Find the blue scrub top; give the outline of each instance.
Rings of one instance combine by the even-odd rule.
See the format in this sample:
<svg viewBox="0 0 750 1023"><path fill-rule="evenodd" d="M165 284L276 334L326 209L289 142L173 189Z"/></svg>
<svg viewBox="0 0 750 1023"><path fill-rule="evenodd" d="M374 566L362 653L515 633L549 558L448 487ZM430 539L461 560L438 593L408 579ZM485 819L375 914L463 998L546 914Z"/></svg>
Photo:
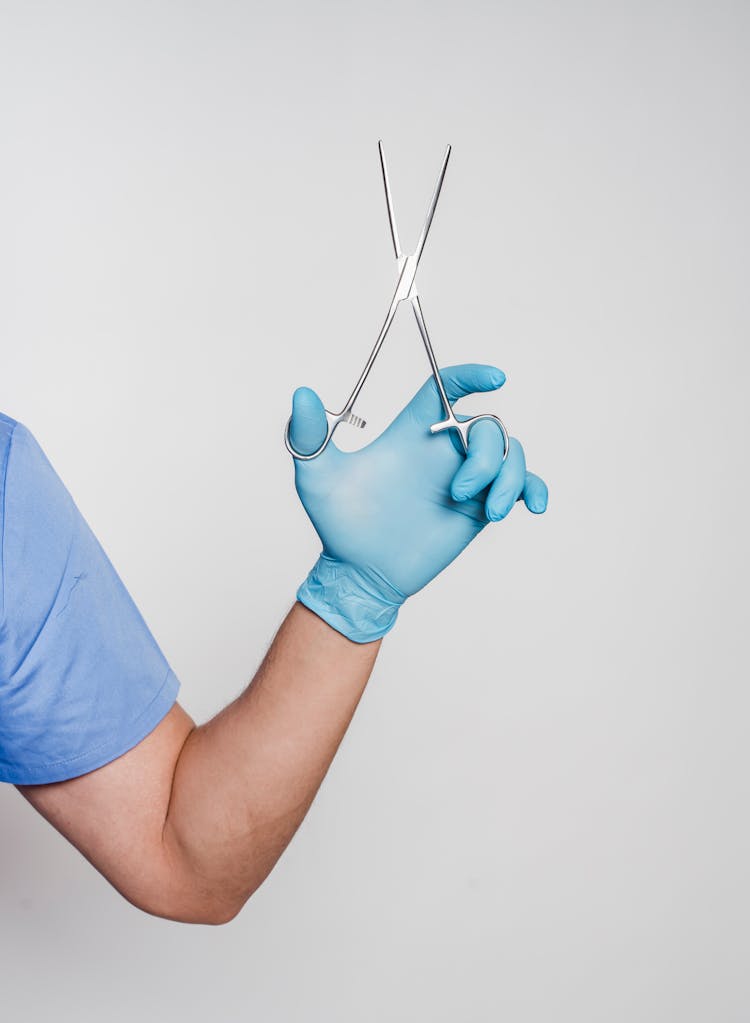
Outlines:
<svg viewBox="0 0 750 1023"><path fill-rule="evenodd" d="M175 702L179 683L112 564L31 432L22 424L0 413L0 781L18 784L50 783L78 776L106 764L127 751L152 731Z"/></svg>

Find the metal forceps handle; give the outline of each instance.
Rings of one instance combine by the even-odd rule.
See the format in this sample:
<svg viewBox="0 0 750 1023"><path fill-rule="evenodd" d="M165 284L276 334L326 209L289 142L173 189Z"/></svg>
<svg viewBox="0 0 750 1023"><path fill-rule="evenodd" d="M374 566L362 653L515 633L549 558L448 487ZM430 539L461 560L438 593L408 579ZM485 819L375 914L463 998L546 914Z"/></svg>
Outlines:
<svg viewBox="0 0 750 1023"><path fill-rule="evenodd" d="M353 413L353 406L368 376L391 326L400 301L399 292L406 269L404 265L390 308L377 339L364 368L356 384L343 409L337 413L324 409L327 422L327 431L324 440L316 450L308 454L301 454L293 448L290 438L291 416L287 422L284 435L285 444L289 452L300 461L308 461L317 457L324 451L331 439L335 430L342 421L362 428L366 425L365 421Z"/></svg>
<svg viewBox="0 0 750 1023"><path fill-rule="evenodd" d="M506 460L509 449L509 438L505 425L499 417L491 413L483 413L461 420L457 419L445 391L425 323L419 296L415 295L412 299L412 306L432 370L434 379L445 411L446 418L440 422L430 426L430 432L434 434L453 428L457 433L465 454L468 453L468 439L471 428L477 423L484 420L491 420L500 428L503 444L503 452L502 461Z"/></svg>
<svg viewBox="0 0 750 1023"><path fill-rule="evenodd" d="M418 293L414 283L409 297L428 358L434 379L444 410L446 418L440 422L431 426L430 431L434 434L451 428L456 431L465 453L468 453L468 439L471 428L478 422L485 420L491 420L499 427L503 442L503 462L507 458L509 447L509 437L505 426L498 416L490 413L481 414L461 420L457 419L446 393L440 374L439 368L428 333ZM394 207L382 142L379 140L378 146L390 228L395 255L400 267L404 258L401 248L396 224ZM448 145L437 189L439 194L451 149ZM420 237L420 243L424 245L424 240Z"/></svg>
<svg viewBox="0 0 750 1023"><path fill-rule="evenodd" d="M301 461L308 461L317 457L325 450L335 430L341 422L347 422L363 428L366 422L353 413L353 406L368 376L389 331L400 303L415 294L414 283L417 270L435 212L447 166L451 148L448 145L427 214L417 246L413 253L399 261L399 275L395 291L381 330L359 378L343 409L338 414L325 409L327 424L326 436L320 446L310 454L301 454L293 448L290 438L291 417L287 422L284 437L286 447L294 457ZM382 148L379 144L382 164ZM396 224L392 223L392 232Z"/></svg>

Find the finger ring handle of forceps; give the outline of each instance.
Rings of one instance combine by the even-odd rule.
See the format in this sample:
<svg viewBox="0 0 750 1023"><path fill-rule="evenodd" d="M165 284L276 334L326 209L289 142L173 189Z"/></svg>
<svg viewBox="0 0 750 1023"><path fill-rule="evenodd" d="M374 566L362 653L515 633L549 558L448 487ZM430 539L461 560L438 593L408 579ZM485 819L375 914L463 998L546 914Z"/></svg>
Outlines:
<svg viewBox="0 0 750 1023"><path fill-rule="evenodd" d="M429 431L434 434L450 429L456 430L464 452L468 453L469 432L479 421L488 420L494 422L500 430L503 443L503 462L506 458L509 450L509 437L505 426L501 419L492 413L481 414L459 421L451 408L450 415L444 420L431 426ZM364 420L357 416L348 408L337 414L324 409L327 422L326 436L320 446L310 454L301 454L293 448L290 438L291 416L287 422L284 435L285 445L288 451L300 461L312 460L320 455L327 446L337 426L343 421L361 428L366 425Z"/></svg>
<svg viewBox="0 0 750 1023"><path fill-rule="evenodd" d="M366 425L365 421L353 413L349 407L338 413L333 413L324 408L327 424L327 430L324 440L316 450L308 454L302 454L293 448L290 438L290 432L292 417L288 418L284 434L285 447L297 459L301 461L311 460L319 456L327 446L337 426L343 422L362 428Z"/></svg>
<svg viewBox="0 0 750 1023"><path fill-rule="evenodd" d="M491 413L484 413L461 420L457 419L444 387L425 321L419 296L415 293L411 299L411 304L432 372L433 377L444 411L446 418L430 427L430 432L434 434L453 428L457 433L465 454L469 452L469 432L476 423L485 420L492 420L499 428L503 444L502 463L507 458L509 451L509 438L505 425L499 417Z"/></svg>
<svg viewBox="0 0 750 1023"><path fill-rule="evenodd" d="M363 370L342 412L334 413L324 408L327 424L326 435L319 447L309 454L302 454L295 450L291 443L290 432L292 417L288 419L284 434L285 447L298 461L309 461L319 456L326 448L339 424L345 422L360 428L366 425L365 420L353 413L353 407L364 385L389 331L400 303L409 292L416 272L416 262L412 261L401 269L395 292L385 320Z"/></svg>
<svg viewBox="0 0 750 1023"><path fill-rule="evenodd" d="M480 422L486 420L494 422L499 429L502 437L503 447L502 461L506 460L509 450L509 437L505 425L499 417L491 413L485 413L470 417L462 421L457 419L451 408L451 415L444 420L430 427L430 433L435 434L450 429L455 429L458 435L465 454L469 452L468 441L470 429Z"/></svg>

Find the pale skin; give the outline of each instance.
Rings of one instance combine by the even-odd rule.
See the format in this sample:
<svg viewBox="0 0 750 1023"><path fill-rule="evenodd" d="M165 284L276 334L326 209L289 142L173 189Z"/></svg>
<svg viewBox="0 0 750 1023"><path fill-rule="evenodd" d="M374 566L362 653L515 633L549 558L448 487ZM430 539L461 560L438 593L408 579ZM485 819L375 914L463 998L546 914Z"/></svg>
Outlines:
<svg viewBox="0 0 750 1023"><path fill-rule="evenodd" d="M150 735L123 756L86 775L60 783L18 787L31 804L87 858L130 903L151 914L183 922L221 924L232 919L269 874L304 817L330 765L370 677L382 641L360 644L351 641L302 605L295 603L279 630L259 670L243 695L199 728L177 703Z"/></svg>

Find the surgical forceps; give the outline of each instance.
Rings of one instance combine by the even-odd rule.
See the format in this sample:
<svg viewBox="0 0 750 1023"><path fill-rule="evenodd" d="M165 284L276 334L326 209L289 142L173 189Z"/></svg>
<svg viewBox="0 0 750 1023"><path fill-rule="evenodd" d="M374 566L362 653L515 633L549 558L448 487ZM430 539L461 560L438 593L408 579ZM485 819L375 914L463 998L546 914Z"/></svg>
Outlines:
<svg viewBox="0 0 750 1023"><path fill-rule="evenodd" d="M338 425L343 422L362 428L367 424L352 411L354 405L384 342L401 301L410 301L427 354L435 383L447 418L429 427L433 434L449 429L456 430L465 454L468 452L469 431L478 421L491 420L500 428L503 442L503 462L508 455L509 440L506 428L498 417L488 412L461 420L456 418L444 387L428 333L416 285L416 273L437 205L451 152L451 145L447 146L427 215L414 253L404 255L400 245L383 146L379 140L378 147L391 234L399 274L395 291L383 325L365 366L344 408L336 414L326 409L327 433L321 445L311 454L301 454L292 447L289 434L292 417L287 421L284 438L286 447L295 458L304 461L312 460L324 451Z"/></svg>

